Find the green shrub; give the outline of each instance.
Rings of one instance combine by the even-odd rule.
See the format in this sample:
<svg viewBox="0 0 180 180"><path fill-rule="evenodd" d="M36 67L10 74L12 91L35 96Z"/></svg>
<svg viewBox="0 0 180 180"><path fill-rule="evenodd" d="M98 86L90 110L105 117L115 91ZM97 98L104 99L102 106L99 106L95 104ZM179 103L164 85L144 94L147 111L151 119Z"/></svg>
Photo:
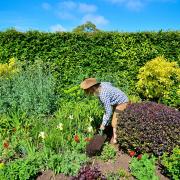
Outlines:
<svg viewBox="0 0 180 180"><path fill-rule="evenodd" d="M180 86L179 88L180 82L180 69L177 62L169 62L163 57L158 57L146 63L144 67L140 68L140 69L138 77L139 81L137 83L137 89L140 94L144 97L150 99L154 99L154 100L166 102L165 100L167 99L171 99L171 101L166 103L167 104L171 105L178 106L178 101L180 104L179 98L180 100ZM172 92L171 94L172 90L173 88L173 94ZM172 99L173 100L175 101L173 103ZM175 98L172 97L174 96Z"/></svg>
<svg viewBox="0 0 180 180"><path fill-rule="evenodd" d="M85 154L81 154L75 151L67 151L62 154L56 154L51 156L48 161L48 168L53 170L56 173L62 173L66 175L76 175L79 170L83 164L85 164L88 160L88 159Z"/></svg>
<svg viewBox="0 0 180 180"><path fill-rule="evenodd" d="M14 74L11 78L0 78L0 97L1 95L0 104L0 113L8 113L10 114L15 113L31 115L36 114L34 115L41 114L50 113L55 110L55 83L54 79L50 73L49 71L44 69L45 68L43 64L39 61L33 65L27 66L25 70L22 69L19 73Z"/></svg>
<svg viewBox="0 0 180 180"><path fill-rule="evenodd" d="M163 55L168 59L180 63L179 53L180 55L179 43L180 31L172 32L152 32L130 33L108 32L86 33L69 33L71 32L63 33L46 33L35 31L31 31L24 33L18 32L14 30L8 30L4 32L0 32L0 62L7 62L10 57L16 57L21 61L35 62L36 56L40 58L52 68L53 74L58 81L58 85L57 89L61 92L63 87L66 87L70 85L77 85L82 81L84 77L89 77L93 76L110 81L115 81L118 87L124 88L124 84L127 84L127 88L128 94L134 93L135 89L135 85L137 78L136 76L140 67L150 60L158 56Z"/></svg>
<svg viewBox="0 0 180 180"><path fill-rule="evenodd" d="M101 154L100 158L105 161L107 161L115 158L117 152L115 148L115 147L110 144L106 143L104 146L102 151Z"/></svg>
<svg viewBox="0 0 180 180"><path fill-rule="evenodd" d="M156 159L153 157L149 158L147 154L144 154L141 159L141 160L136 159L138 158L133 157L130 163L130 167L131 173L136 179L141 180L156 180L160 179L156 176L156 168L155 163Z"/></svg>
<svg viewBox="0 0 180 180"><path fill-rule="evenodd" d="M162 155L165 151L171 152L174 147L179 144L180 120L180 112L173 108L164 105L151 102L143 102L141 103L136 103L129 105L125 111L119 115L119 122L117 131L118 141L121 147L126 150L131 149L136 149L136 148L140 151L152 153L152 152L157 155Z"/></svg>
<svg viewBox="0 0 180 180"><path fill-rule="evenodd" d="M16 161L11 161L4 165L4 166L0 171L0 179L4 179L11 180L9 179L18 180L22 180L35 179L36 176L39 171L44 168L44 162L43 155L39 153L37 153L27 157L26 158L20 159L14 160Z"/></svg>
<svg viewBox="0 0 180 180"><path fill-rule="evenodd" d="M176 147L175 149L174 147L172 154L164 153L162 157L162 161L161 162L162 164L165 168L168 173L167 174L175 180L179 180L180 178L180 148Z"/></svg>
<svg viewBox="0 0 180 180"><path fill-rule="evenodd" d="M91 99L92 100L83 99L77 103L74 101L64 101L66 100L61 101L59 110L51 117L34 117L28 118L31 125L28 130L35 143L39 144L40 143L45 142L45 146L50 149L58 153L67 149L74 149L79 152L85 152L85 146L96 130L96 126L100 125L103 112L97 100ZM39 136L41 132L44 132L45 136L44 142ZM78 144L74 139L74 138L76 134L79 138Z"/></svg>

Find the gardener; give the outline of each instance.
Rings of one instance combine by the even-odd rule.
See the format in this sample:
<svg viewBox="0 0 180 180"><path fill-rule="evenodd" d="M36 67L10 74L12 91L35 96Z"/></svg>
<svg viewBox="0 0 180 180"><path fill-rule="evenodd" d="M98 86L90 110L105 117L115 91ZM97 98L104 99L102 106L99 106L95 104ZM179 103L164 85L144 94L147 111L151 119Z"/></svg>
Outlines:
<svg viewBox="0 0 180 180"><path fill-rule="evenodd" d="M125 94L124 92L123 92L119 89L113 86L112 85L111 83L107 82L96 82L98 81L94 78L87 78L82 82L80 86L85 92L85 93L99 97L100 100L104 106L105 110L105 113L103 117L102 123L100 127L101 130L104 130L107 125L109 124L112 113L113 111L112 122L111 122L113 129L113 136L111 140L111 143L117 143L117 136L116 132L117 126L117 117L118 113L122 112L127 106L128 104L128 98Z"/></svg>

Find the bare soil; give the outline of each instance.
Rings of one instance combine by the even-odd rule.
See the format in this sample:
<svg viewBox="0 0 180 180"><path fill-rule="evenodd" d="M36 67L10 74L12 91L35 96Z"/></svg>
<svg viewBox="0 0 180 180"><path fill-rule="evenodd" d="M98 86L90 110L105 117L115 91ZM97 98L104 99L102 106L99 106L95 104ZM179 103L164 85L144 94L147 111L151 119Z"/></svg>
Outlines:
<svg viewBox="0 0 180 180"><path fill-rule="evenodd" d="M129 180L134 180L134 177L131 176L129 170L129 163L131 159L131 157L130 156L126 154L121 151L119 151L117 147L116 147L118 151L117 155L115 159L116 160L111 160L107 162L105 162L101 160L97 157L92 157L92 165L94 166L98 166L100 169L102 173L102 174L107 175L107 174L112 172L116 172L120 169L124 169L130 177L129 176ZM70 180L70 177L66 176L62 174L55 175L52 171L46 171L41 174L43 175L38 176L37 180ZM168 180L168 178L162 175L158 169L158 166L156 172L159 177L160 180Z"/></svg>

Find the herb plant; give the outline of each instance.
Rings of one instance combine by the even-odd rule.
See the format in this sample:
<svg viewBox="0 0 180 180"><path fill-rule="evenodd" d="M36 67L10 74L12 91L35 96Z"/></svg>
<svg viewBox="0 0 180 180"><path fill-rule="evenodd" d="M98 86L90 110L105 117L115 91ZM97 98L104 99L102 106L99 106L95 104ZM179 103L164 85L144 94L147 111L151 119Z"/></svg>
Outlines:
<svg viewBox="0 0 180 180"><path fill-rule="evenodd" d="M130 169L132 174L136 179L141 180L156 180L160 179L156 176L156 170L155 161L156 161L155 157L152 156L151 158L146 154L143 155L141 160L137 160L139 159L133 157L130 164Z"/></svg>

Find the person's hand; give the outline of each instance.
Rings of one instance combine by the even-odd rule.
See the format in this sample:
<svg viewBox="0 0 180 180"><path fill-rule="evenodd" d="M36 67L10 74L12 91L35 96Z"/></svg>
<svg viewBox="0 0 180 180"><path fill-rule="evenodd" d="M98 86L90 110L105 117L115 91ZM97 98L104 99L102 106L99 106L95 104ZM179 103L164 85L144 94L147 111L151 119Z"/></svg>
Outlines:
<svg viewBox="0 0 180 180"><path fill-rule="evenodd" d="M102 124L101 123L100 130L104 130L105 128L106 127Z"/></svg>

